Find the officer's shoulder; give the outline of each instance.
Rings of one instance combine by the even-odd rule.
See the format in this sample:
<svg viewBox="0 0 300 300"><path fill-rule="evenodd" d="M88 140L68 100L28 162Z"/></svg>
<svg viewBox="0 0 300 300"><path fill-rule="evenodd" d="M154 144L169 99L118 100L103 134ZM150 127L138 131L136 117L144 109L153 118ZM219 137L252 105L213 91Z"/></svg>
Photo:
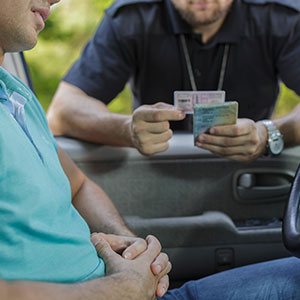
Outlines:
<svg viewBox="0 0 300 300"><path fill-rule="evenodd" d="M262 5L269 4L278 4L295 10L298 12L300 12L300 1L298 0L243 0L243 2L250 4Z"/></svg>
<svg viewBox="0 0 300 300"><path fill-rule="evenodd" d="M120 9L125 7L128 6L143 4L153 4L163 2L163 0L116 0L106 11L109 15L114 16Z"/></svg>

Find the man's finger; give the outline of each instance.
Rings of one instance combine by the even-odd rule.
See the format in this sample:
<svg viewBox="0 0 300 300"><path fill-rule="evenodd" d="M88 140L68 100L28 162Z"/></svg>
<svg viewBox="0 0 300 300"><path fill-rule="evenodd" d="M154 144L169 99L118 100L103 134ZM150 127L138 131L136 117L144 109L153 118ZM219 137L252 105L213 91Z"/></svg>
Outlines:
<svg viewBox="0 0 300 300"><path fill-rule="evenodd" d="M218 146L207 144L201 144L197 142L196 145L197 146L201 148L209 151L219 156L224 157L231 159L232 159L232 156L246 157L242 160L244 161L251 160L253 155L255 154L255 147L247 146L248 147L242 146L226 147Z"/></svg>
<svg viewBox="0 0 300 300"><path fill-rule="evenodd" d="M251 131L256 130L255 122L253 120L247 119L238 119L236 124L230 125L218 126L212 127L209 131L210 133L214 135L221 136L235 137L240 136L247 135L251 133Z"/></svg>
<svg viewBox="0 0 300 300"><path fill-rule="evenodd" d="M156 122L148 122L140 120L139 122L134 125L136 134L143 132L156 133L162 133L169 130L170 128L170 124L168 121Z"/></svg>
<svg viewBox="0 0 300 300"><path fill-rule="evenodd" d="M157 238L151 235L150 235L146 237L147 246L147 250L138 257L137 259L141 258L142 259L145 257L148 261L149 257L153 257L153 261L152 259L151 264L161 252L161 245Z"/></svg>
<svg viewBox="0 0 300 300"><path fill-rule="evenodd" d="M149 235L146 237L147 245L148 243L148 248L150 252L157 253L157 255L159 254L162 248L160 243L158 239L154 236L153 235Z"/></svg>
<svg viewBox="0 0 300 300"><path fill-rule="evenodd" d="M119 254L121 254L128 245L128 241L122 236L118 236L113 234L97 233L97 235L106 240L109 244L112 249L113 250ZM96 234L95 232L94 234Z"/></svg>
<svg viewBox="0 0 300 300"><path fill-rule="evenodd" d="M238 137L218 136L206 134L200 134L197 140L199 143L203 144L207 144L224 147L244 146L247 145L254 145L258 143L258 140L255 135L251 136L251 135L240 136Z"/></svg>
<svg viewBox="0 0 300 300"><path fill-rule="evenodd" d="M113 257L118 256L112 249L107 241L103 238L96 234L92 234L91 237L91 241L95 247L99 257L103 259L105 263L107 261L108 261Z"/></svg>
<svg viewBox="0 0 300 300"><path fill-rule="evenodd" d="M143 120L147 122L154 122L173 121L177 121L182 120L185 118L185 114L183 111L172 109L160 109L145 107L145 108L138 110L134 113L134 118L136 119Z"/></svg>
<svg viewBox="0 0 300 300"><path fill-rule="evenodd" d="M158 102L153 105L149 105L149 107L153 107L159 109L173 109L175 108L174 105L169 104L164 102Z"/></svg>
<svg viewBox="0 0 300 300"><path fill-rule="evenodd" d="M122 256L126 259L133 259L140 255L142 253L147 249L147 244L145 240L140 238L138 238L134 243L127 248L126 248L122 254Z"/></svg>
<svg viewBox="0 0 300 300"><path fill-rule="evenodd" d="M172 130L169 129L168 131L162 133L158 133L154 134L150 133L141 134L139 137L139 140L140 144L147 146L161 143L166 142L171 138L173 134Z"/></svg>
<svg viewBox="0 0 300 300"><path fill-rule="evenodd" d="M159 280L156 291L156 295L157 297L162 298L167 291L169 287L169 277L170 276L166 275L164 276Z"/></svg>
<svg viewBox="0 0 300 300"><path fill-rule="evenodd" d="M169 261L168 255L165 253L160 253L153 263L152 262L151 269L153 274L156 275L160 274L167 266Z"/></svg>
<svg viewBox="0 0 300 300"><path fill-rule="evenodd" d="M169 261L165 269L158 275L160 279L162 278L170 272L172 268L172 265L170 261Z"/></svg>
<svg viewBox="0 0 300 300"><path fill-rule="evenodd" d="M169 147L169 145L168 141L160 143L150 145L150 146L148 145L140 147L139 150L142 154L147 155L151 155L162 152L166 151Z"/></svg>

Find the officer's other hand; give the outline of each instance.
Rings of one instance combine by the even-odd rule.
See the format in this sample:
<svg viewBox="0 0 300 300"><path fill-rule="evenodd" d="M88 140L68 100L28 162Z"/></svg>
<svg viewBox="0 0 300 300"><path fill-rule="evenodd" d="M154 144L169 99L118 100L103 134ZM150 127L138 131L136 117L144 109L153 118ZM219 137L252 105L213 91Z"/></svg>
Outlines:
<svg viewBox="0 0 300 300"><path fill-rule="evenodd" d="M158 103L153 105L143 105L138 108L133 112L130 130L131 130L131 138L133 146L141 153L145 155L150 155L161 152L167 150L169 146L168 141L172 137L173 133L170 127L169 121L177 121L185 119L185 113L179 110L177 110L171 105L164 103Z"/></svg>
<svg viewBox="0 0 300 300"><path fill-rule="evenodd" d="M215 126L210 129L209 134L200 134L196 143L196 146L210 151L216 155L237 161L246 162L254 160L265 152L267 140L267 130L263 124L249 119L238 119L236 125Z"/></svg>

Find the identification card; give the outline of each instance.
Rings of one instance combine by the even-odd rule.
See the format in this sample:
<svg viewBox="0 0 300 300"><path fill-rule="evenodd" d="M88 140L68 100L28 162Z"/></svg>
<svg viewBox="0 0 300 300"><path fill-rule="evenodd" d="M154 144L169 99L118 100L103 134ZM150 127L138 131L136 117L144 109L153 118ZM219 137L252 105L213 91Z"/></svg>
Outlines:
<svg viewBox="0 0 300 300"><path fill-rule="evenodd" d="M225 102L221 104L202 104L194 106L194 120L193 124L194 140L195 143L198 138L199 134L206 132L213 126L230 125L235 124L237 120L238 112L238 102L234 101L228 101L230 102Z"/></svg>
<svg viewBox="0 0 300 300"><path fill-rule="evenodd" d="M193 114L194 112L194 106L198 104L224 103L225 99L225 91L175 91L174 94L174 105L176 109L184 111L187 114Z"/></svg>

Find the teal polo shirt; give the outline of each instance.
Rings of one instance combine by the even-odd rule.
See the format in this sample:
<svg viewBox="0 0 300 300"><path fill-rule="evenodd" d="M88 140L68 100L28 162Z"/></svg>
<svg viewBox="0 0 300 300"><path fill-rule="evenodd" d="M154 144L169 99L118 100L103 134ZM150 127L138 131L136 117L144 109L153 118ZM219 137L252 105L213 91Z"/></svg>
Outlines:
<svg viewBox="0 0 300 300"><path fill-rule="evenodd" d="M104 275L104 262L98 258L96 251L90 240L90 234L89 227L71 203L71 191L69 182L59 162L56 143L48 127L44 112L33 93L21 82L3 69L0 68L0 180L0 278L7 280L32 280L58 282L78 282Z"/></svg>

